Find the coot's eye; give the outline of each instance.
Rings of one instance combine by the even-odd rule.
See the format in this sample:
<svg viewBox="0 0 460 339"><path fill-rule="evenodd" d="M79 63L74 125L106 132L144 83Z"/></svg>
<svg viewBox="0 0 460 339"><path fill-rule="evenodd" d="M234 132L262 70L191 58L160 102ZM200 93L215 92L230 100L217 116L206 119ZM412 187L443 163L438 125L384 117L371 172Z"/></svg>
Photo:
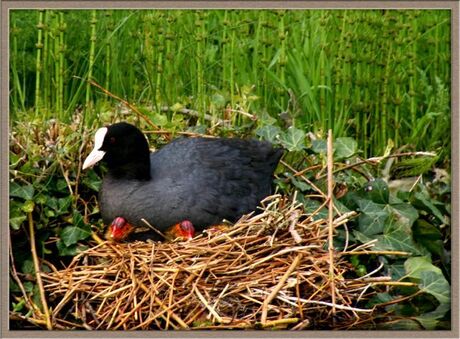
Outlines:
<svg viewBox="0 0 460 339"><path fill-rule="evenodd" d="M115 144L116 140L116 138L114 137L110 137L109 143L110 141L111 144Z"/></svg>

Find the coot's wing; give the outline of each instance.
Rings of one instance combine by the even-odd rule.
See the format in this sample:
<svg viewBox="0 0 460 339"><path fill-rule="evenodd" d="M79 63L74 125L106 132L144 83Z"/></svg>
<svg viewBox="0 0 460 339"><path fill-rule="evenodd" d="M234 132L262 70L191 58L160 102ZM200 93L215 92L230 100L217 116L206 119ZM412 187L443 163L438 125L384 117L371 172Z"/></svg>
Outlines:
<svg viewBox="0 0 460 339"><path fill-rule="evenodd" d="M269 143L253 140L192 138L190 139L179 139L171 143L152 155L152 173L153 181L160 185L167 182L171 184L168 194L163 198L174 200L177 208L171 211L173 217L188 219L199 228L215 224L224 218L233 221L243 214L251 212L264 197L270 194L272 182L272 174L282 154L281 150L272 148ZM178 207L177 199L181 200Z"/></svg>

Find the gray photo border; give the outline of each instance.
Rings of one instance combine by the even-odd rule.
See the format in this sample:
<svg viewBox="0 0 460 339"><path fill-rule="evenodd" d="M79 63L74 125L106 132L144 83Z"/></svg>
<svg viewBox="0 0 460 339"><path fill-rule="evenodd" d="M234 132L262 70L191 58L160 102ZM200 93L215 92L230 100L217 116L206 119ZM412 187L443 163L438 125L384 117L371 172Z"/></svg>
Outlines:
<svg viewBox="0 0 460 339"><path fill-rule="evenodd" d="M1 255L0 259L1 275L1 308L1 338L118 338L127 337L140 338L144 337L203 338L263 337L283 338L349 338L353 337L368 338L406 338L410 337L427 338L459 338L459 223L460 217L459 194L460 190L459 173L459 140L460 136L459 101L459 2L450 0L446 1L194 1L86 1L27 1L1 0L1 66L0 70L1 78L0 113L1 129L0 139L1 149L0 165L1 171L1 202L0 206L1 228ZM117 9L138 8L147 9L151 8L166 9L198 9L229 8L252 9L276 8L295 9L321 8L326 9L451 9L451 46L452 54L451 80L451 97L452 115L451 122L452 142L452 285L452 331L277 331L144 331L140 332L90 331L9 331L9 293L8 289L9 273L9 256L8 251L9 237L8 204L9 196L8 186L9 174L8 147L9 106L8 92L9 78L8 52L9 22L9 9L33 9L37 8L56 8L77 9L108 8Z"/></svg>

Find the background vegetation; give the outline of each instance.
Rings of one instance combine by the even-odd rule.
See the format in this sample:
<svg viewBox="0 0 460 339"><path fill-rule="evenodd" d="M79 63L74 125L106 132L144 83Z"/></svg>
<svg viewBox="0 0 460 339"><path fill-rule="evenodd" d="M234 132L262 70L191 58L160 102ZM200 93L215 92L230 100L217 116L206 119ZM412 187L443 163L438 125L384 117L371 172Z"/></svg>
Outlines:
<svg viewBox="0 0 460 339"><path fill-rule="evenodd" d="M175 10L11 10L10 16L10 211L12 278L12 313L25 318L30 312L29 304L41 306L30 250L30 238L36 239L37 251L42 258L58 257L63 263L83 247L92 230L102 227L95 198L103 168L81 173L82 160L88 152L94 129L119 119L134 122L148 133L151 145L160 146L181 132L230 136L257 136L284 147L288 152L277 172L278 189L288 194L298 191L297 198L310 210L318 207L310 186L299 176L304 175L319 186L325 185L321 170L298 173L305 168L318 169L324 164L324 134L331 127L336 138L335 160L340 168L372 156L384 156L380 162L366 166L363 171L340 170L335 176L338 186L344 190L336 196L343 209L359 210L362 214L351 226L352 243L360 244L376 238L378 249L409 251L410 259L382 257L353 258L357 276L372 271L377 260L393 278L421 282L418 289L394 289L380 292L381 299L372 302L389 303L386 311L401 328L449 328L450 232L450 10ZM433 151L434 157L388 156L392 152ZM120 103L124 100L137 107L143 118ZM402 298L404 302L391 304Z"/></svg>
<svg viewBox="0 0 460 339"><path fill-rule="evenodd" d="M81 79L91 78L111 92L147 109L154 120L166 105L168 120L180 107L189 107L199 112L201 125L207 112L214 120L230 118L233 126L241 126L248 122L248 117L235 111L249 112L259 118L265 113L280 122L285 118L297 128L319 132L332 128L337 136L353 136L359 141L365 156L381 153L391 138L396 147L407 144L419 149L433 149L448 145L450 140L445 132L449 128L450 40L450 11L391 10L327 11L323 10L273 11L230 10L192 11L12 11L10 40L11 80L11 113L14 120L20 112L33 109L36 117L43 118L55 117L68 122L77 108L85 108L84 120L90 123L105 112L113 110L113 101Z"/></svg>

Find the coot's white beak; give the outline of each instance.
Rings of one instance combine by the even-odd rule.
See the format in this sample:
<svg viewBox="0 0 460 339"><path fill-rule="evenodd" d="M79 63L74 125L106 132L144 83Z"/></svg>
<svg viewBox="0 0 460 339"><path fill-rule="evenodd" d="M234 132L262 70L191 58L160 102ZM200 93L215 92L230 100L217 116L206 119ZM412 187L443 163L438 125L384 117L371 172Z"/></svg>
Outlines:
<svg viewBox="0 0 460 339"><path fill-rule="evenodd" d="M98 150L102 147L104 139L106 135L108 130L107 127L103 127L99 129L98 129L95 135L95 139L94 146L93 150L90 153L85 160L82 167L83 170L90 167L94 165L104 157L105 153L105 151Z"/></svg>

